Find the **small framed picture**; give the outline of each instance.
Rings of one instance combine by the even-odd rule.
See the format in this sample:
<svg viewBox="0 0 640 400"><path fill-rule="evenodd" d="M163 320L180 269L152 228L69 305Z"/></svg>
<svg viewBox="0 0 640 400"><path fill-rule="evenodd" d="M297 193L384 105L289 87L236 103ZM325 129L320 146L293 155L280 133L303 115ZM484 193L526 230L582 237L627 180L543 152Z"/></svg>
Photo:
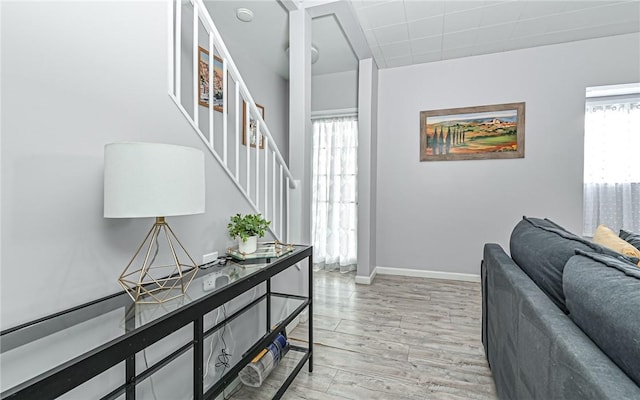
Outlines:
<svg viewBox="0 0 640 400"><path fill-rule="evenodd" d="M210 94L209 73L209 68L210 62L209 51L199 46L198 63L199 61L199 104L204 107L209 107ZM221 112L223 111L223 83L223 62L221 58L214 56L214 73L213 100L214 110Z"/></svg>
<svg viewBox="0 0 640 400"><path fill-rule="evenodd" d="M251 118L249 122L249 143L251 147L256 147L258 133L257 130L257 122L255 119ZM245 102L243 100L243 134L242 141L243 145L247 146L247 134L246 130L247 124L247 115ZM257 108L260 110L261 115L264 121L265 115L265 107L256 103ZM264 149L264 136L260 136L260 149Z"/></svg>

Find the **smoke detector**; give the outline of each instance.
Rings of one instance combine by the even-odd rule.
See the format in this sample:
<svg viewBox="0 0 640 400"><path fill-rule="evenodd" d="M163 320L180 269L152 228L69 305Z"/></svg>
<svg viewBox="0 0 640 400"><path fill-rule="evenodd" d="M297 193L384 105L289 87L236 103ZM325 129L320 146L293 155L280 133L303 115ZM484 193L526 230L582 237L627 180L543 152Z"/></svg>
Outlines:
<svg viewBox="0 0 640 400"><path fill-rule="evenodd" d="M236 16L240 21L247 22L251 22L253 19L254 15L252 11L250 9L246 8L239 8L237 9L236 10Z"/></svg>

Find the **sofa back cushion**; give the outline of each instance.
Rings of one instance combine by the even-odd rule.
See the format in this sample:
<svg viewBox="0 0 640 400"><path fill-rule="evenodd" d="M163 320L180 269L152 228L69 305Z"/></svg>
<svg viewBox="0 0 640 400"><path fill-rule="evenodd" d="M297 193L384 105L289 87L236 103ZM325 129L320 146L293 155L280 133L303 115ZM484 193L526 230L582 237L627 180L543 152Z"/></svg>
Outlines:
<svg viewBox="0 0 640 400"><path fill-rule="evenodd" d="M591 242L568 231L557 224L547 219L523 217L513 230L510 241L510 252L513 259L519 266L563 312L568 313L563 292L563 270L566 262L574 255L576 250L606 254L614 256L625 257L613 251ZM636 257L635 263L639 262Z"/></svg>
<svg viewBox="0 0 640 400"><path fill-rule="evenodd" d="M565 266L563 284L566 303L571 319L638 385L640 385L640 268L623 260L602 254L579 252L579 254L571 258Z"/></svg>
<svg viewBox="0 0 640 400"><path fill-rule="evenodd" d="M619 233L619 237L627 242L637 248L640 248L640 235L632 232L621 229Z"/></svg>

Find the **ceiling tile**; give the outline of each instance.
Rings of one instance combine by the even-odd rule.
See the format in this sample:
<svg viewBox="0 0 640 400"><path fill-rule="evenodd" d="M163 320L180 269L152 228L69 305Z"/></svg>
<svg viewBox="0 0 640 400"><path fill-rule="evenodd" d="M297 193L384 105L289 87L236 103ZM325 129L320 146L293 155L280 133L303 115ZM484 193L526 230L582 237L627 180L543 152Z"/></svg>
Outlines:
<svg viewBox="0 0 640 400"><path fill-rule="evenodd" d="M384 58L382 52L382 51L379 47L375 46L377 47L371 47L372 54L376 60L378 59L382 59Z"/></svg>
<svg viewBox="0 0 640 400"><path fill-rule="evenodd" d="M568 2L569 1L525 1L521 11L520 19L529 19L542 17L556 14L564 11ZM594 2L574 1L577 3L596 3Z"/></svg>
<svg viewBox="0 0 640 400"><path fill-rule="evenodd" d="M634 32L638 32L639 27L637 22L634 21L630 22L616 23L598 26L593 26L585 28L560 32L555 32L556 37L562 38L563 43L572 41L589 39L607 36L612 36Z"/></svg>
<svg viewBox="0 0 640 400"><path fill-rule="evenodd" d="M473 55L474 47L472 46L468 46L468 47L444 49L442 53L443 59L459 58L464 57L472 56Z"/></svg>
<svg viewBox="0 0 640 400"><path fill-rule="evenodd" d="M599 22L601 24L618 23L630 21L640 21L640 1L630 1L632 2L619 3L614 5L598 8L598 12L601 18ZM637 29L640 30L640 24Z"/></svg>
<svg viewBox="0 0 640 400"><path fill-rule="evenodd" d="M435 52L440 52L442 45L442 36L434 36L426 38L414 39L410 41L411 49L412 54L421 54Z"/></svg>
<svg viewBox="0 0 640 400"><path fill-rule="evenodd" d="M403 42L386 45L380 46L380 48L385 59L388 61L389 59L403 56L407 56L411 54L411 50L410 46L409 41L405 41L407 42Z"/></svg>
<svg viewBox="0 0 640 400"><path fill-rule="evenodd" d="M474 10L462 11L464 12L449 13L445 14L444 21L444 33L447 33L472 29L477 27L480 23L482 17L482 13L481 9L472 9Z"/></svg>
<svg viewBox="0 0 640 400"><path fill-rule="evenodd" d="M391 0L351 0L351 2L356 10L360 9L365 8L376 6L384 3L389 1Z"/></svg>
<svg viewBox="0 0 640 400"><path fill-rule="evenodd" d="M370 47L373 47L378 46L377 38L376 37L373 31L374 30L368 30L364 31L365 36Z"/></svg>
<svg viewBox="0 0 640 400"><path fill-rule="evenodd" d="M405 41L409 40L408 30L406 24L398 24L375 29L373 30L378 44L381 45L392 43Z"/></svg>
<svg viewBox="0 0 640 400"><path fill-rule="evenodd" d="M595 25L601 20L600 16L601 8L588 8L568 13L556 14L545 18L546 22L546 31L548 32L568 30L577 29L590 26Z"/></svg>
<svg viewBox="0 0 640 400"><path fill-rule="evenodd" d="M442 16L435 17L413 21L408 23L408 30L410 38L412 39L442 34L443 30L443 23L444 17Z"/></svg>
<svg viewBox="0 0 640 400"><path fill-rule="evenodd" d="M404 4L407 21L411 21L415 20L428 18L441 15L444 13L445 3L444 1L435 1L413 0L405 0Z"/></svg>
<svg viewBox="0 0 640 400"><path fill-rule="evenodd" d="M428 53L415 55L412 56L413 63L419 64L420 63L424 63L436 61L440 61L442 58L442 53L439 51L435 52Z"/></svg>
<svg viewBox="0 0 640 400"><path fill-rule="evenodd" d="M599 1L564 1L564 7L562 11L565 12L576 11L581 9L588 8L604 6L614 4L621 3L621 1L605 1L601 0ZM635 3L638 1L636 0L629 2Z"/></svg>
<svg viewBox="0 0 640 400"><path fill-rule="evenodd" d="M487 43L507 40L511 38L512 33L516 25L515 21L498 25L488 26L479 28L475 30L476 39L475 43L478 45L483 43Z"/></svg>
<svg viewBox="0 0 640 400"><path fill-rule="evenodd" d="M483 8L480 23L481 26L493 25L507 22L516 21L519 19L523 6L523 2L517 1L510 1Z"/></svg>
<svg viewBox="0 0 640 400"><path fill-rule="evenodd" d="M405 18L404 5L402 1L393 1L385 3L373 7L361 9L360 12L367 18L371 28L375 28L390 25L397 24L405 22Z"/></svg>
<svg viewBox="0 0 640 400"><path fill-rule="evenodd" d="M483 4L485 6L491 6L504 3L507 1L503 0L490 0L492 1L487 0L489 1L484 1Z"/></svg>
<svg viewBox="0 0 640 400"><path fill-rule="evenodd" d="M638 20L620 23L613 23L608 25L604 25L596 28L592 28L595 32L599 34L597 37L610 36L631 33L640 31L640 26Z"/></svg>
<svg viewBox="0 0 640 400"><path fill-rule="evenodd" d="M371 24L369 20L367 15L361 10L356 10L356 12L357 18L361 27L364 31L370 30L372 29Z"/></svg>
<svg viewBox="0 0 640 400"><path fill-rule="evenodd" d="M448 13L463 11L475 9L480 8L486 5L481 1L461 1L455 0L457 1L445 1L445 12Z"/></svg>
<svg viewBox="0 0 640 400"><path fill-rule="evenodd" d="M512 32L512 38L524 37L538 35L542 33L546 32L546 20L543 18L536 18L522 21L518 21Z"/></svg>
<svg viewBox="0 0 640 400"><path fill-rule="evenodd" d="M403 57L399 57L388 59L386 61L387 67L391 68L394 67L404 66L412 64L412 57L410 56L401 56Z"/></svg>
<svg viewBox="0 0 640 400"><path fill-rule="evenodd" d="M452 48L457 48L471 46L475 45L476 37L476 30L467 30L469 31L464 31L447 34L443 35L443 49Z"/></svg>

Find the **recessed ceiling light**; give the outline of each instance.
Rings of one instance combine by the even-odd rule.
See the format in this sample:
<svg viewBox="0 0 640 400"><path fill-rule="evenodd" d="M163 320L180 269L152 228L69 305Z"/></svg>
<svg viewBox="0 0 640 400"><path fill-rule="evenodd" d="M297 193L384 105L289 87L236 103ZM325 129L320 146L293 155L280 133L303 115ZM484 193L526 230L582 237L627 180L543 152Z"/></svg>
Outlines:
<svg viewBox="0 0 640 400"><path fill-rule="evenodd" d="M237 9L236 10L236 15L239 20L245 22L251 22L253 19L254 14L253 13L250 9L246 8L239 8Z"/></svg>

